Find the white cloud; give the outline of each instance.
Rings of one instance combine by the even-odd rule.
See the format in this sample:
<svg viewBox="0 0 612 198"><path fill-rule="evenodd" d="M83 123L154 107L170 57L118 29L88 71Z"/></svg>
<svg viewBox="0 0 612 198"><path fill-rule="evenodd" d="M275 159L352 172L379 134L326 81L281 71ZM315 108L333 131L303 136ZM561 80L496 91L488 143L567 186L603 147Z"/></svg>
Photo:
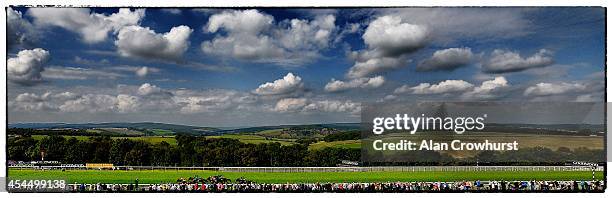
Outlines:
<svg viewBox="0 0 612 198"><path fill-rule="evenodd" d="M499 96L495 95L509 86L508 81L502 76L498 76L500 77L495 77L493 80L483 81L481 85L477 87L474 87L474 89L463 94L461 98L468 99L473 99L480 100L493 99Z"/></svg>
<svg viewBox="0 0 612 198"><path fill-rule="evenodd" d="M146 67L142 67L137 70L135 71L137 72L135 72L138 77L144 77L148 75L149 73L149 68L145 66Z"/></svg>
<svg viewBox="0 0 612 198"><path fill-rule="evenodd" d="M175 8L169 8L165 9L161 9L161 11L167 13L177 15L181 14L181 9Z"/></svg>
<svg viewBox="0 0 612 198"><path fill-rule="evenodd" d="M377 18L369 24L362 37L368 49L351 52L351 56L355 60L355 64L349 70L346 75L349 78L358 78L380 73L389 70L397 69L407 65L408 61L406 55L424 47L428 43L429 37L429 31L427 27L403 22L401 18L396 16L389 15Z"/></svg>
<svg viewBox="0 0 612 198"><path fill-rule="evenodd" d="M37 34L36 36L35 30L31 23L22 17L22 12L13 10L10 6L7 9L6 29L7 27L7 48L10 49L15 46L25 44L23 43L28 43L37 39Z"/></svg>
<svg viewBox="0 0 612 198"><path fill-rule="evenodd" d="M119 54L124 57L149 58L163 60L177 61L181 59L183 54L187 49L189 45L189 41L188 39L193 30L187 26L181 25L182 26L173 27L169 32L162 34L158 34L147 27L133 26L124 27L119 31L115 45L117 46Z"/></svg>
<svg viewBox="0 0 612 198"><path fill-rule="evenodd" d="M390 94L385 96L384 97L377 100L377 102L380 102L393 101L399 98L397 95Z"/></svg>
<svg viewBox="0 0 612 198"><path fill-rule="evenodd" d="M74 100L69 100L58 107L61 112L87 112L91 113L106 112L111 112L117 109L117 98L113 96L101 94L86 94Z"/></svg>
<svg viewBox="0 0 612 198"><path fill-rule="evenodd" d="M68 91L53 95L52 96L53 99L57 99L61 101L70 100L71 100L75 99L79 97L79 95Z"/></svg>
<svg viewBox="0 0 612 198"><path fill-rule="evenodd" d="M209 19L208 23L204 28L204 32L215 33L223 30L228 33L225 36L217 35L213 40L202 42L201 47L204 53L224 57L229 57L258 62L272 63L284 66L298 66L311 61L319 56L319 51L328 47L335 33L335 17L331 15L316 16L314 20L307 20L295 19L282 21L275 24L273 16L254 10L232 10L212 15Z"/></svg>
<svg viewBox="0 0 612 198"><path fill-rule="evenodd" d="M129 95L121 94L116 96L116 100L117 110L120 112L132 112L137 111L140 106L140 102L138 97Z"/></svg>
<svg viewBox="0 0 612 198"><path fill-rule="evenodd" d="M320 48L326 48L329 46L332 35L335 28L335 17L332 15L322 15L317 17L311 21L299 19L293 19L288 22L290 25L288 29L281 31L280 43L287 49L304 49L304 50Z"/></svg>
<svg viewBox="0 0 612 198"><path fill-rule="evenodd" d="M361 109L360 103L356 103L349 100L345 101L335 100L316 100L304 98L285 98L278 101L272 110L276 112L293 112L308 113L327 112L346 113L357 114Z"/></svg>
<svg viewBox="0 0 612 198"><path fill-rule="evenodd" d="M185 90L174 93L176 94L173 100L180 105L180 113L188 114L212 112L228 111L233 109L242 110L252 110L258 108L252 105L256 102L256 99L250 95L241 92L225 90L214 90L206 92L197 92Z"/></svg>
<svg viewBox="0 0 612 198"><path fill-rule="evenodd" d="M108 89L93 87L82 87L70 88L76 92L53 90L41 94L23 93L16 97L9 99L9 107L12 111L34 113L76 113L73 115L85 116L113 114L119 116L127 114L159 113L161 112L171 115L207 114L211 115L238 116L252 113L295 112L302 114L325 113L347 113L353 116L359 115L360 103L347 100L338 100L326 98L286 98L271 100L246 92L219 89L199 90L182 89L166 90L151 84L146 83L140 86L121 85L114 89ZM158 97L161 93L165 97Z"/></svg>
<svg viewBox="0 0 612 198"><path fill-rule="evenodd" d="M496 49L491 53L491 57L483 63L483 71L487 73L497 73L514 72L521 71L532 68L543 67L548 66L554 63L551 51L544 49L540 50L532 56L523 58L518 52Z"/></svg>
<svg viewBox="0 0 612 198"><path fill-rule="evenodd" d="M155 85L153 85L149 83L144 83L138 88L137 93L142 96L156 97L165 98L172 96L172 93L161 88Z"/></svg>
<svg viewBox="0 0 612 198"><path fill-rule="evenodd" d="M474 55L473 54L470 48L447 48L449 49L439 50L433 53L432 57L424 60L417 65L416 70L419 71L426 71L449 70L453 70L460 67L464 66L468 64L472 61Z"/></svg>
<svg viewBox="0 0 612 198"><path fill-rule="evenodd" d="M17 83L23 85L32 85L41 82L42 78L41 73L44 69L45 64L46 64L50 57L49 52L45 50L40 48L29 50L23 50L18 53L17 57L9 58L7 61L7 78L12 82Z"/></svg>
<svg viewBox="0 0 612 198"><path fill-rule="evenodd" d="M30 112L64 112L93 114L98 113L130 113L159 112L187 114L213 112L220 112L230 110L247 110L251 111L264 108L256 104L257 98L251 94L242 92L227 90L213 90L199 91L183 89L173 90L165 90L151 84L146 83L140 86L119 86L115 91L92 87L85 89L80 88L74 89L78 93L70 92L60 92L56 94L51 92L44 92L43 94L27 93L20 94L16 97L9 100L9 106L13 111Z"/></svg>
<svg viewBox="0 0 612 198"><path fill-rule="evenodd" d="M293 73L289 73L281 79L276 80L273 82L267 82L261 85L252 92L259 95L275 95L290 94L298 91L303 88L303 84L302 79L298 76L291 74Z"/></svg>
<svg viewBox="0 0 612 198"><path fill-rule="evenodd" d="M379 51L384 56L397 56L424 47L428 39L428 35L429 33L427 28L423 26L402 22L402 18L395 16L383 16L376 19L370 23L362 37L370 49Z"/></svg>
<svg viewBox="0 0 612 198"><path fill-rule="evenodd" d="M569 83L563 82L561 83L539 83L533 86L529 87L524 91L524 95L527 96L541 96L556 95L568 93L572 93L584 91L588 88L584 84L578 83Z"/></svg>
<svg viewBox="0 0 612 198"><path fill-rule="evenodd" d="M54 108L52 104L47 102L46 100L49 99L51 94L49 92L39 95L32 93L24 93L20 94L13 100L8 103L9 107L19 110L24 111L39 111L52 109Z"/></svg>
<svg viewBox="0 0 612 198"><path fill-rule="evenodd" d="M236 10L226 11L222 13L213 15L209 17L208 24L204 28L205 31L210 32L215 32L222 28L223 28L227 31L234 33L238 33L257 34L270 27L271 27L274 20L273 16L262 13L256 10L246 10L242 11Z"/></svg>
<svg viewBox="0 0 612 198"><path fill-rule="evenodd" d="M97 43L105 41L110 31L116 33L125 26L135 25L139 24L142 19L145 15L145 9L137 9L133 11L127 8L122 8L116 13L109 15L94 13L88 8L30 8L27 13L34 18L35 24L45 26L56 26L79 33L85 43Z"/></svg>
<svg viewBox="0 0 612 198"><path fill-rule="evenodd" d="M356 103L349 100L345 101L335 100L322 100L318 101L315 101L311 103L304 107L304 111L310 112L308 111L329 112L344 112L353 114L357 114L360 113L361 108L361 104L360 103Z"/></svg>
<svg viewBox="0 0 612 198"><path fill-rule="evenodd" d="M462 80L446 80L437 84L423 83L413 87L410 87L407 85L402 86L393 91L396 94L408 93L417 94L442 94L454 92L458 92L465 91L472 88L474 86L470 83Z"/></svg>
<svg viewBox="0 0 612 198"><path fill-rule="evenodd" d="M334 79L327 83L325 87L324 86L325 91L330 92L338 92L356 88L376 88L381 86L384 84L385 80L383 76L375 76L377 77L367 78L360 78L352 79L348 81L342 81Z"/></svg>
<svg viewBox="0 0 612 198"><path fill-rule="evenodd" d="M51 79L74 80L99 79L115 79L125 77L125 75L118 73L108 71L86 68L70 67L52 66L46 68L42 73L42 77L45 79Z"/></svg>
<svg viewBox="0 0 612 198"><path fill-rule="evenodd" d="M279 112L288 112L301 111L307 104L307 99L303 98L283 98L277 102L273 110Z"/></svg>
<svg viewBox="0 0 612 198"><path fill-rule="evenodd" d="M380 10L383 15L392 15L400 17L405 22L427 26L430 31L432 39L444 43L452 42L456 39L474 38L482 40L506 38L511 38L528 34L530 32L529 28L532 23L526 14L531 9L499 8L489 8L485 9L477 8L437 8L412 8L408 9L404 8L390 9L386 9Z"/></svg>
<svg viewBox="0 0 612 198"><path fill-rule="evenodd" d="M407 65L408 61L403 58L387 57L382 57L378 58L374 58L368 59L362 62L358 60L354 65L354 66L350 68L346 75L349 78L360 78L369 76L373 74L381 73L381 72L402 67Z"/></svg>

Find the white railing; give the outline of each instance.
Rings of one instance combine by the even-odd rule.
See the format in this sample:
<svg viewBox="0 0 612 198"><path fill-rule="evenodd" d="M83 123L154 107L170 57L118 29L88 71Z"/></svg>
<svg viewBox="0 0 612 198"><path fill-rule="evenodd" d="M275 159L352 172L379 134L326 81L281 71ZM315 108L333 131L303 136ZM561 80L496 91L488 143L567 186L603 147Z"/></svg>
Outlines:
<svg viewBox="0 0 612 198"><path fill-rule="evenodd" d="M205 170L212 171L235 172L286 172L290 173L295 172L382 172L386 171L399 172L411 172L434 171L446 172L453 171L507 171L505 172L520 171L592 171L591 167L585 166L386 166L364 167L176 167L154 166L115 166L114 169L123 170L165 170L169 171L176 170ZM9 166L10 169L87 169L84 167L45 166L44 166ZM595 169L595 171L602 171L605 169L601 166Z"/></svg>

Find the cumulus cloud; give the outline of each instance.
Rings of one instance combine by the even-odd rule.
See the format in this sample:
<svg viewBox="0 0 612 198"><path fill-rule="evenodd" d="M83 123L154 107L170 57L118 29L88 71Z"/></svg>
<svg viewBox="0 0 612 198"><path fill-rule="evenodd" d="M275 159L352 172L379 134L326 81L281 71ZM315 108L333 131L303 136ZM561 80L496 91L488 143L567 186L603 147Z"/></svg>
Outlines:
<svg viewBox="0 0 612 198"><path fill-rule="evenodd" d="M175 61L180 60L183 54L187 49L189 45L189 41L188 39L193 30L187 26L181 25L182 26L173 27L169 32L162 34L155 33L155 32L147 27L133 26L125 27L119 30L115 44L117 46L119 54L124 57L149 58L161 60L166 60Z"/></svg>
<svg viewBox="0 0 612 198"><path fill-rule="evenodd" d="M454 92L461 92L470 89L474 86L470 83L462 80L446 80L437 84L423 83L413 87L410 87L407 85L402 86L394 90L394 94L412 93L413 94L442 94Z"/></svg>
<svg viewBox="0 0 612 198"><path fill-rule="evenodd" d="M502 91L506 88L510 86L504 76L498 76L491 80L483 81L481 85L476 87L474 87L474 89L464 93L462 96L462 98L470 100L480 100L493 99L497 97L498 97L498 93Z"/></svg>
<svg viewBox="0 0 612 198"><path fill-rule="evenodd" d="M276 80L273 82L267 82L261 85L256 89L252 92L258 95L277 95L290 94L298 91L303 88L303 83L301 78L291 73L289 73L281 79Z"/></svg>
<svg viewBox="0 0 612 198"><path fill-rule="evenodd" d="M285 98L278 101L272 110L276 112L299 112L303 113L326 112L342 112L356 114L362 109L359 103L356 103L349 100L345 101L335 100L315 100L303 98Z"/></svg>
<svg viewBox="0 0 612 198"><path fill-rule="evenodd" d="M50 93L47 93L40 95L35 94L31 93L22 93L17 96L14 100L9 102L9 106L19 110L26 111L38 111L50 109L54 108L52 105L46 102L47 99L50 98Z"/></svg>
<svg viewBox="0 0 612 198"><path fill-rule="evenodd" d="M28 21L22 17L22 13L18 11L14 10L9 6L7 9L7 22L6 26L7 30L7 48L10 49L18 45L29 43L37 39L36 33L34 28L32 24Z"/></svg>
<svg viewBox="0 0 612 198"><path fill-rule="evenodd" d="M428 35L429 30L424 26L403 22L401 18L396 16L389 15L377 18L369 24L362 36L364 42L367 46L367 49L351 52L351 56L355 60L355 64L350 68L346 75L349 78L359 78L406 66L408 62L406 55L424 47L429 40Z"/></svg>
<svg viewBox="0 0 612 198"><path fill-rule="evenodd" d="M142 67L136 70L136 72L135 72L137 76L142 77L144 77L148 75L149 73L149 68L145 66L146 67Z"/></svg>
<svg viewBox="0 0 612 198"><path fill-rule="evenodd" d="M42 81L42 77L41 72L44 72L44 67L50 57L49 52L45 50L40 48L29 50L23 50L18 53L17 57L9 58L7 61L7 78L12 82L23 85L32 85L38 83Z"/></svg>
<svg viewBox="0 0 612 198"><path fill-rule="evenodd" d="M307 104L307 99L305 98L283 98L277 102L273 110L279 112L292 112L302 110Z"/></svg>
<svg viewBox="0 0 612 198"><path fill-rule="evenodd" d="M496 8L480 9L482 8L437 8L413 8L407 9L403 8L391 9L384 9L379 11L381 15L393 15L401 18L404 22L426 26L430 29L430 33L433 41L444 43L452 42L456 39L475 38L481 40L507 38L511 38L525 35L531 32L530 30L532 23L529 16L530 9Z"/></svg>
<svg viewBox="0 0 612 198"><path fill-rule="evenodd" d="M312 20L304 20L298 19L286 20L276 23L274 21L274 17L256 10L232 10L212 15L204 28L204 32L215 33L222 30L228 33L223 36L218 35L210 41L206 41L201 44L202 51L207 54L229 57L245 60L259 62L272 63L285 66L297 66L311 61L319 56L319 51L328 47L335 32L335 17L332 15L321 15Z"/></svg>
<svg viewBox="0 0 612 198"><path fill-rule="evenodd" d="M404 66L409 62L403 58L387 57L381 57L379 58L372 58L362 61L357 61L349 70L346 75L349 78L360 78L369 76L373 74L380 73L387 70L396 69Z"/></svg>
<svg viewBox="0 0 612 198"><path fill-rule="evenodd" d="M371 22L362 37L370 49L376 50L384 56L396 56L419 49L425 46L428 38L428 29L423 26L402 22L402 18L395 16L382 16Z"/></svg>
<svg viewBox="0 0 612 198"><path fill-rule="evenodd" d="M325 87L324 86L325 91L330 92L338 92L356 88L376 88L381 86L384 84L385 80L383 76L375 76L377 77L367 78L360 78L354 79L347 81L342 81L334 79L327 83Z"/></svg>
<svg viewBox="0 0 612 198"><path fill-rule="evenodd" d="M353 114L357 114L360 113L361 108L361 104L349 100L345 101L335 100L318 100L320 101L315 101L311 103L304 107L304 111L310 112L314 111L321 112L344 112Z"/></svg>
<svg viewBox="0 0 612 198"><path fill-rule="evenodd" d="M153 96L164 97L168 97L172 96L172 93L168 92L169 91L164 90L157 86L149 83L144 83L138 88L137 93L142 96Z"/></svg>
<svg viewBox="0 0 612 198"><path fill-rule="evenodd" d="M230 110L255 110L264 108L257 105L257 98L253 95L248 93L229 90L207 90L203 91L182 89L174 90L167 90L151 84L146 83L140 86L121 86L115 91L90 87L92 89L76 89L76 92L45 92L41 94L31 93L22 93L13 98L9 99L9 108L14 111L29 112L62 112L95 114L96 113L128 113L161 112L187 114L215 112Z"/></svg>
<svg viewBox="0 0 612 198"><path fill-rule="evenodd" d="M139 24L142 19L145 15L145 9L137 9L133 11L127 8L122 8L116 13L108 15L91 12L91 10L87 8L29 8L28 13L34 20L35 24L43 26L54 26L61 27L69 31L73 31L79 34L84 42L89 43L97 43L105 41L110 31L116 33L124 27Z"/></svg>
<svg viewBox="0 0 612 198"><path fill-rule="evenodd" d="M202 113L225 111L234 109L237 110L251 110L258 108L253 105L256 103L256 98L246 93L228 90L214 90L206 92L197 92L188 90L184 90L175 93L175 97L173 99L180 107L179 112L187 114Z"/></svg>
<svg viewBox="0 0 612 198"><path fill-rule="evenodd" d="M424 60L419 63L416 68L417 71L432 71L445 70L450 71L466 65L470 63L474 56L470 48L447 48L449 49L439 50L433 53L432 57Z"/></svg>
<svg viewBox="0 0 612 198"><path fill-rule="evenodd" d="M142 84L138 89L138 94L143 95L150 95L154 94L159 93L162 91L161 88L158 87L154 85L148 84L150 83L144 83L146 84Z"/></svg>
<svg viewBox="0 0 612 198"><path fill-rule="evenodd" d="M541 96L556 95L568 93L574 93L584 91L587 89L587 86L583 84L579 83L569 83L563 82L561 83L539 83L533 86L529 87L524 91L524 95L527 96Z"/></svg>
<svg viewBox="0 0 612 198"><path fill-rule="evenodd" d="M553 64L554 62L551 51L544 49L539 50L538 52L531 56L527 57L522 57L518 52L496 49L491 53L491 57L482 64L483 71L487 73L501 73L522 71L528 69L532 68L545 67Z"/></svg>
<svg viewBox="0 0 612 198"><path fill-rule="evenodd" d="M91 113L106 112L111 112L117 109L116 102L117 104L117 98L109 95L101 94L86 94L74 100L68 100L63 104L58 107L61 112L87 112Z"/></svg>
<svg viewBox="0 0 612 198"><path fill-rule="evenodd" d="M174 115L203 114L243 115L247 113L294 112L306 114L321 113L346 113L352 116L358 115L360 108L360 104L349 100L339 100L324 98L315 98L299 97L283 98L276 100L264 100L259 96L251 93L239 91L218 89L204 90L178 89L172 90L164 89L152 84L146 83L139 86L133 86L127 85L119 86L115 89L103 89L92 87L79 87L72 92L53 90L39 94L33 93L22 93L15 97L11 97L8 104L11 111L35 113L78 113L74 115L92 116L99 113L116 115L138 113L157 113L162 112Z"/></svg>

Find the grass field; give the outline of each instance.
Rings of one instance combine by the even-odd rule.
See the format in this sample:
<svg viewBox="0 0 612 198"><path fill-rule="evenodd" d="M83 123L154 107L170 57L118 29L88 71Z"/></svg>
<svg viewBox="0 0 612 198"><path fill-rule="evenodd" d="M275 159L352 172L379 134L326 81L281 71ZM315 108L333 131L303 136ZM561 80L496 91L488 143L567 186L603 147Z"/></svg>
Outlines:
<svg viewBox="0 0 612 198"><path fill-rule="evenodd" d="M327 147L340 148L354 148L358 149L361 148L361 140L347 140L343 141L338 141L330 142L320 141L309 145L309 149L314 149L314 150L318 149L322 149Z"/></svg>
<svg viewBox="0 0 612 198"><path fill-rule="evenodd" d="M233 180L240 177L244 177L250 180L260 183L326 182L370 182L421 181L459 181L468 180L472 181L479 180L506 180L510 181L515 180L591 180L592 174L590 171L525 171L518 172L508 171L483 171L479 172L467 171L442 172L432 171L410 172L317 172L283 173L239 172L225 172L194 170L150 170L136 171L84 170L68 170L64 172L57 170L23 170L9 169L9 178L23 180L60 179L66 180L69 183L132 183L137 177L140 183L149 183L174 182L181 177L187 178L197 175L201 177L206 177L214 175L222 175ZM595 176L599 179L603 179L603 172L597 172Z"/></svg>
<svg viewBox="0 0 612 198"><path fill-rule="evenodd" d="M159 129L152 129L149 131L153 132L154 135L161 136L170 136L175 134L173 132L169 130Z"/></svg>

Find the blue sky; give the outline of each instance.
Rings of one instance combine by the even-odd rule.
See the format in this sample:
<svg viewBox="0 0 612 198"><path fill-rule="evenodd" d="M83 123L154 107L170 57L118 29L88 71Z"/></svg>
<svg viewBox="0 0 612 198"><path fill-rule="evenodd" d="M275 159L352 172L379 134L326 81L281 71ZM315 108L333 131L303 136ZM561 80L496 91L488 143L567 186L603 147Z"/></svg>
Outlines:
<svg viewBox="0 0 612 198"><path fill-rule="evenodd" d="M149 121L214 126L234 126L311 123L354 122L359 120L360 105L364 102L399 101L573 101L584 102L603 101L604 90L605 14L604 8L431 8L315 9L166 9L150 8L132 9L106 8L32 8L15 7L7 9L8 45L7 75L8 79L9 122L82 122Z"/></svg>

